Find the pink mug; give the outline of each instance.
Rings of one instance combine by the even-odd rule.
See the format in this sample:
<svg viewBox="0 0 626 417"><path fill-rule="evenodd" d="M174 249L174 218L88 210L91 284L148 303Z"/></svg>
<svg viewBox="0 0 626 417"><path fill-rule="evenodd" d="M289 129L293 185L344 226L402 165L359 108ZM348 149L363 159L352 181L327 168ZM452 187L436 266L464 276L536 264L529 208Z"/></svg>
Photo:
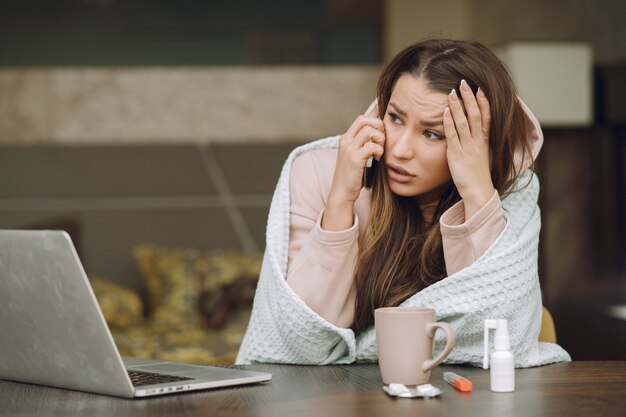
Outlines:
<svg viewBox="0 0 626 417"><path fill-rule="evenodd" d="M443 361L453 349L455 342L455 333L449 324L435 321L435 310L431 308L419 308L387 307L375 309L375 326L379 363L382 379L385 384L396 383L407 385L419 385L428 383L430 376L431 370ZM434 338L437 328L441 328L446 332L447 340L443 352L432 360Z"/></svg>

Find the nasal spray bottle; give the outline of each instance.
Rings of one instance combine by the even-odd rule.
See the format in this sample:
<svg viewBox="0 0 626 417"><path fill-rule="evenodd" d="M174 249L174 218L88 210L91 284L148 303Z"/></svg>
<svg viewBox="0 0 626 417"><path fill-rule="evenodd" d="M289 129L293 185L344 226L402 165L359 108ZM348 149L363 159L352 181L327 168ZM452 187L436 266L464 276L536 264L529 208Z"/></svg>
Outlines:
<svg viewBox="0 0 626 417"><path fill-rule="evenodd" d="M494 347L495 349L491 356L491 364L490 377L491 391L496 392L513 392L515 388L515 376L514 357L510 350L508 324L506 319L486 319L484 326L484 354L483 369L489 369L489 329L495 329Z"/></svg>

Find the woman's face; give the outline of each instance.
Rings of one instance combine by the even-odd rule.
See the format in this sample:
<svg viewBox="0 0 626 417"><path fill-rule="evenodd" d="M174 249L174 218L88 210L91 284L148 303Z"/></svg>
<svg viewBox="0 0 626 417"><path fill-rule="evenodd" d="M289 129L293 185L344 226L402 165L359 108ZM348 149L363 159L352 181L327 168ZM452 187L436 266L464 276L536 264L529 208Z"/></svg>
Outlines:
<svg viewBox="0 0 626 417"><path fill-rule="evenodd" d="M384 158L386 164L388 183L393 193L402 196L415 196L421 206L437 202L448 187L451 180L446 154L447 146L443 128L443 113L448 104L448 95L429 89L423 79L407 74L401 74L395 85L384 118L386 136Z"/></svg>

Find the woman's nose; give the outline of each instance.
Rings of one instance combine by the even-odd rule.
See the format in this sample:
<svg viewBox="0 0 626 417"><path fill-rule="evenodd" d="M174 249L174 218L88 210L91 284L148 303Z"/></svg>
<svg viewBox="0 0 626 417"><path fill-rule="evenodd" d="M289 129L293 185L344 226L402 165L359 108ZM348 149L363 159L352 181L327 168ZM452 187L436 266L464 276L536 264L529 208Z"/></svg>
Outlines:
<svg viewBox="0 0 626 417"><path fill-rule="evenodd" d="M398 159L409 159L413 158L414 154L413 140L412 133L409 129L406 129L398 138L393 144L391 152L394 157Z"/></svg>

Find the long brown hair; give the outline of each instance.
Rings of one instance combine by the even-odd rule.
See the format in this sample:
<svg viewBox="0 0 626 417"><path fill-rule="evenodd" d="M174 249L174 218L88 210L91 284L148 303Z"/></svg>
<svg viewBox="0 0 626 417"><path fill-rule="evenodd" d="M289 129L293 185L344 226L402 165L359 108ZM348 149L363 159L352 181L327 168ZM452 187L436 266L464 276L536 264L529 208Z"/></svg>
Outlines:
<svg viewBox="0 0 626 417"><path fill-rule="evenodd" d="M358 335L372 325L375 308L398 305L417 292L447 276L439 223L440 216L461 198L452 180L438 203L431 222L426 222L420 207L415 198L395 195L388 186L384 157L374 177L370 218L365 235L361 236L355 274L357 291L354 322L352 328ZM430 89L447 94L454 88L460 96L460 81L464 79L475 94L479 86L489 100L491 112L491 122L489 139L491 174L494 186L502 198L506 196L519 173L514 164L515 149L522 149L525 157L530 157L530 147L526 140L527 132L524 112L517 98L515 87L503 64L488 48L478 42L437 39L417 43L400 52L383 70L378 80L377 94L380 117L384 118L393 89L399 77L404 73L423 79Z"/></svg>

